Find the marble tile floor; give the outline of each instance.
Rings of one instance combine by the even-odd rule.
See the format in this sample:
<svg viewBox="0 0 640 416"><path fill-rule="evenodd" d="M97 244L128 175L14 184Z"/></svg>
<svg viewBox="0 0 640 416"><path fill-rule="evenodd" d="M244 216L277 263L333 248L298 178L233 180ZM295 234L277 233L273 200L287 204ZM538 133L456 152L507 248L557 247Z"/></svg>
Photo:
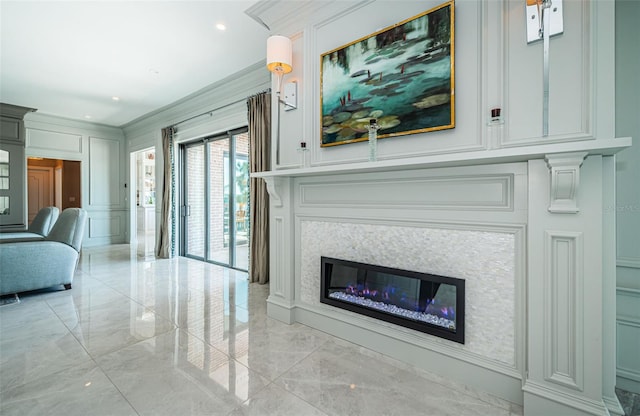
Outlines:
<svg viewBox="0 0 640 416"><path fill-rule="evenodd" d="M126 244L83 249L72 290L47 290L20 295L21 302L0 306L0 415L227 415L231 416L254 415L407 415L411 414L512 416L521 414L523 408L484 393L478 392L300 324L287 325L266 317L268 286L248 283L247 274L185 258L149 260L137 256L135 248Z"/></svg>
<svg viewBox="0 0 640 416"><path fill-rule="evenodd" d="M625 416L640 416L640 394L635 393L616 388L616 394L625 413Z"/></svg>

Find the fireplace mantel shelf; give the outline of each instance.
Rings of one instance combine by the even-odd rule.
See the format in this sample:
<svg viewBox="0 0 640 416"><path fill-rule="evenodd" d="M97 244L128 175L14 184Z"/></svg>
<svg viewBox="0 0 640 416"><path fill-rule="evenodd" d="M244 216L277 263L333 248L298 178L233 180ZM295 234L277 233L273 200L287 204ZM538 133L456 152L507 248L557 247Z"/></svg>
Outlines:
<svg viewBox="0 0 640 416"><path fill-rule="evenodd" d="M251 177L262 178L319 176L326 175L352 173L362 173L430 168L521 162L534 159L541 159L551 154L579 152L585 152L589 155L612 155L632 145L632 137L623 137L619 138L591 140L497 149L467 152L439 154L406 159L394 159L346 164L317 166L308 168L283 169L263 172L251 173Z"/></svg>

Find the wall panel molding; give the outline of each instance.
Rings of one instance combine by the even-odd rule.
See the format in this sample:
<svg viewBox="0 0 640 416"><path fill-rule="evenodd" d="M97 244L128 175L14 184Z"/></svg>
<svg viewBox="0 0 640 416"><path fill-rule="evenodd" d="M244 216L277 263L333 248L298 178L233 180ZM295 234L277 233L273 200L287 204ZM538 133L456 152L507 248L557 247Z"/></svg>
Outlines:
<svg viewBox="0 0 640 416"><path fill-rule="evenodd" d="M640 269L640 259L628 257L618 257L617 260L617 266L619 267L623 267Z"/></svg>
<svg viewBox="0 0 640 416"><path fill-rule="evenodd" d="M544 377L547 381L577 390L582 391L584 386L582 364L584 356L583 333L583 284L581 280L583 273L583 232L574 232L545 231L545 259L546 271L544 288L547 305L544 309L544 318L545 326L544 333L546 345L544 357L545 369Z"/></svg>
<svg viewBox="0 0 640 416"><path fill-rule="evenodd" d="M275 236L275 241L276 247L271 248L281 255L276 257L276 261L273 267L273 272L270 276L274 289L272 293L283 298L285 296L284 271L285 270L284 245L284 218L281 216L274 216L274 221L271 227L273 235Z"/></svg>
<svg viewBox="0 0 640 416"><path fill-rule="evenodd" d="M352 205L362 208L391 208L404 210L411 209L484 210L513 210L514 202L513 187L514 175L477 175L473 176L445 176L430 178L371 179L345 182L330 181L300 184L300 201L301 207L321 206L326 207L343 207Z"/></svg>
<svg viewBox="0 0 640 416"><path fill-rule="evenodd" d="M638 346L640 341L640 321L627 321L618 319L617 324L617 354L618 358L617 363L617 376L626 378L640 383L640 369L633 366L635 355L632 355L632 351L629 350L629 345L633 345Z"/></svg>
<svg viewBox="0 0 640 416"><path fill-rule="evenodd" d="M82 144L82 135L78 134L64 133L54 131L29 128L27 131L27 139L26 144L29 149L48 150L52 150L58 152L64 152L81 156L83 151Z"/></svg>
<svg viewBox="0 0 640 416"><path fill-rule="evenodd" d="M622 287L618 287L616 291L617 312L616 333L616 367L617 383L620 388L640 394L640 366L638 366L637 353L637 349L640 344L640 308L637 307L640 303L640 290Z"/></svg>
<svg viewBox="0 0 640 416"><path fill-rule="evenodd" d="M93 206L108 207L116 207L121 205L121 188L120 190L121 176L125 170L121 168L122 164L122 150L121 141L117 140L94 137L89 137L89 161L91 169L89 176L89 204Z"/></svg>
<svg viewBox="0 0 640 416"><path fill-rule="evenodd" d="M128 212L125 210L98 210L88 209L87 226L83 246L96 246L121 243L124 242L126 230Z"/></svg>
<svg viewBox="0 0 640 416"><path fill-rule="evenodd" d="M590 12L591 2L563 2L565 31L562 35L551 37L549 50L550 68L550 100L549 133L547 137L542 136L543 60L542 42L527 43L520 41L526 32L526 22L522 3L511 1L504 1L504 49L503 53L505 57L503 83L504 97L504 131L500 141L500 147L508 147L528 145L539 143L553 143L600 138L594 133L593 120L611 114L609 107L600 114L595 111L597 103L592 69L595 61L591 52L593 30Z"/></svg>
<svg viewBox="0 0 640 416"><path fill-rule="evenodd" d="M110 216L93 216L89 217L88 237L91 239L119 236L123 233L121 218L115 215Z"/></svg>

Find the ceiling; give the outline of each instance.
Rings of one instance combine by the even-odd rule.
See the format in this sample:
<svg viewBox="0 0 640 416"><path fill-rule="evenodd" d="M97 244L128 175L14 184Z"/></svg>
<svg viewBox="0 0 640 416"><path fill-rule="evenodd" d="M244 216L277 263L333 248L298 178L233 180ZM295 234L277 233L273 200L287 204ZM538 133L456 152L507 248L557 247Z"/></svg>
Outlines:
<svg viewBox="0 0 640 416"><path fill-rule="evenodd" d="M135 1L14 1L0 0L0 102L34 108L40 113L119 127L178 100L264 59L269 30L244 12L258 0L161 1L157 0ZM225 24L226 30L217 29L217 24Z"/></svg>

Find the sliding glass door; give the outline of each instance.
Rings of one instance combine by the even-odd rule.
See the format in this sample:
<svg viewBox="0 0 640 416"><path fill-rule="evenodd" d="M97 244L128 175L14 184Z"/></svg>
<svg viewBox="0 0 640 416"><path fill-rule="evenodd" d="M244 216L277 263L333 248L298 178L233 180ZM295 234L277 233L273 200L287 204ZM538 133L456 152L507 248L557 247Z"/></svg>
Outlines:
<svg viewBox="0 0 640 416"><path fill-rule="evenodd" d="M191 143L184 144L181 151L183 167L182 217L183 215L182 250L183 255L243 270L248 270L248 245L249 223L248 135L245 129Z"/></svg>

